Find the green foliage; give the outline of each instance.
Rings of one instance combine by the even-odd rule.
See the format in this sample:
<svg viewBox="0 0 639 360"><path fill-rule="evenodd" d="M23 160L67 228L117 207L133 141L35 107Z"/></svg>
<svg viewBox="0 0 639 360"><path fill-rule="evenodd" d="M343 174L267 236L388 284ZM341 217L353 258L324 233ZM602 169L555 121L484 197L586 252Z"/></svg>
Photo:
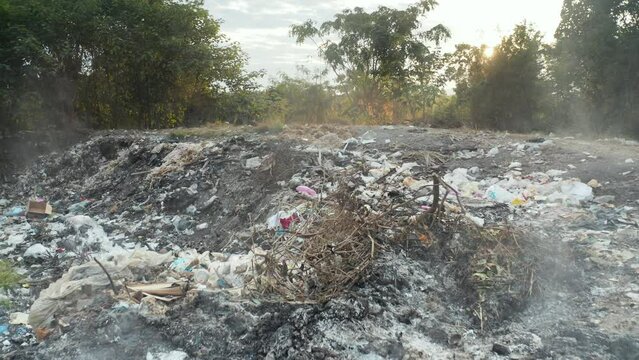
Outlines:
<svg viewBox="0 0 639 360"><path fill-rule="evenodd" d="M0 299L0 309L7 311L12 309L14 305L11 300L7 299Z"/></svg>
<svg viewBox="0 0 639 360"><path fill-rule="evenodd" d="M406 88L412 85L410 99L420 98L418 102L422 108L427 98L420 96L424 93L430 93L439 62L440 54L438 47L439 43L449 37L448 30L443 25L438 25L426 31L420 31L421 21L424 14L432 9L436 3L429 0L420 2L403 10L397 10L382 6L370 13L366 12L361 8L354 8L335 15L334 20L318 25L311 20L299 25L292 26L291 34L299 44L311 39L318 46L319 54L334 72L340 86L339 90L349 98L352 106L358 108L360 112L375 118L398 118L394 108L399 107L402 98L406 99ZM436 47L428 46L433 43Z"/></svg>
<svg viewBox="0 0 639 360"><path fill-rule="evenodd" d="M201 0L172 1L168 0L92 0L86 1L64 0L0 0L0 128L9 129L55 126L80 121L99 128L129 127L155 128L175 126L184 123L199 101L216 99L230 92L237 92L251 82L255 74L244 74L245 59L237 45L229 44L220 32L219 25L204 8Z"/></svg>
<svg viewBox="0 0 639 360"><path fill-rule="evenodd" d="M460 127L464 125L471 125L470 120L470 110L468 104L459 102L456 95L449 96L445 95L441 95L436 98L431 107L431 113L432 125L439 127L445 127L449 128Z"/></svg>
<svg viewBox="0 0 639 360"><path fill-rule="evenodd" d="M15 271L12 266L9 262L4 260L0 260L0 288L9 288L17 285L21 278Z"/></svg>
<svg viewBox="0 0 639 360"><path fill-rule="evenodd" d="M282 74L279 81L273 83L266 92L271 98L280 99L280 106L276 107L278 115L287 123L295 122L313 124L333 122L337 119L337 95L326 79L326 71L311 75L310 71L304 68L299 68L300 72L306 77L302 78L295 78Z"/></svg>
<svg viewBox="0 0 639 360"><path fill-rule="evenodd" d="M479 126L503 130L513 130L523 132L543 129L544 125L537 117L541 110L540 106L544 95L544 88L541 76L542 68L542 35L530 27L523 24L516 27L512 35L504 38L499 46L495 48L492 58L487 62L485 70L485 80L471 99L471 109L474 118Z"/></svg>
<svg viewBox="0 0 639 360"><path fill-rule="evenodd" d="M550 68L554 81L556 98L554 116L568 120L566 125L577 126L597 132L609 131L639 136L639 106L636 101L639 97L639 2L631 0L565 0L561 16L562 20L555 35L557 42Z"/></svg>
<svg viewBox="0 0 639 360"><path fill-rule="evenodd" d="M460 108L458 116L462 116L467 108L468 118L459 119L468 125L494 129L520 131L541 130L547 128L542 106L547 89L542 74L543 67L542 38L541 34L525 24L517 26L512 34L504 38L494 50L492 57L487 57L485 47L475 47L468 45L458 45L455 53L449 55L448 76L456 82L456 102Z"/></svg>

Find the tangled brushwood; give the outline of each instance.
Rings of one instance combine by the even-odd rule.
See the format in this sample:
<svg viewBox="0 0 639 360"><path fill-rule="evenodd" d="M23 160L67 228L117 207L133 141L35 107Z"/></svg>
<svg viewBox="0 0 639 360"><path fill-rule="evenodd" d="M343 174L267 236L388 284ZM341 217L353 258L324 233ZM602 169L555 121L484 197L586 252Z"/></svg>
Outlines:
<svg viewBox="0 0 639 360"><path fill-rule="evenodd" d="M264 293L276 293L288 301L323 302L347 290L361 278L375 258L378 246L371 232L371 225L351 211L337 204L324 203L315 207L312 216L306 217L294 231L280 232L274 241L271 249L265 256L265 260L258 269L257 288Z"/></svg>
<svg viewBox="0 0 639 360"><path fill-rule="evenodd" d="M540 292L544 286L537 280L537 274L544 266L547 270L558 267L544 258L544 252L536 238L506 226L480 227L460 217L439 217L437 222L430 223L428 239L435 239L427 244L433 256L440 256L452 264L450 275L456 278L466 290L465 298L478 327L483 331L498 324L526 305L529 299Z"/></svg>

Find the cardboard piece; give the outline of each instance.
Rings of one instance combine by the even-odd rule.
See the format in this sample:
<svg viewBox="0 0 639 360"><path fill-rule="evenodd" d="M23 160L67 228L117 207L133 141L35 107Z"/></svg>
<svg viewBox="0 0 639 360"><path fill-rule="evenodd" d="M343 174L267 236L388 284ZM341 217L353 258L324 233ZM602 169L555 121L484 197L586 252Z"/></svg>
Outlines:
<svg viewBox="0 0 639 360"><path fill-rule="evenodd" d="M52 214L52 208L48 201L44 200L29 200L27 207L26 215L30 216L39 217L37 216L45 217Z"/></svg>
<svg viewBox="0 0 639 360"><path fill-rule="evenodd" d="M140 292L147 295L153 295L161 297L166 296L183 296L184 294L182 286L178 284L174 283L156 283L154 284L147 284L127 285L127 288L135 292Z"/></svg>

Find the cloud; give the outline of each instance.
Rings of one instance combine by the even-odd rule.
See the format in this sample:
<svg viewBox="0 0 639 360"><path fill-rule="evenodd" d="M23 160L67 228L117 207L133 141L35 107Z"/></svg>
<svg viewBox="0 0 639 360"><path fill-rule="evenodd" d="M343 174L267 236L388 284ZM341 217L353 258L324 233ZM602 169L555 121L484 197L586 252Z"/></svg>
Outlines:
<svg viewBox="0 0 639 360"><path fill-rule="evenodd" d="M361 7L368 11L373 10L382 5L394 8L404 8L418 0L209 0L205 0L205 7L210 10L214 17L223 19L222 29L231 40L239 42L244 51L250 56L249 66L250 70L265 69L270 74L275 74L280 71L295 75L296 65L303 64L313 67L323 66L317 55L316 49L311 44L297 45L289 36L290 25L302 22L310 18L320 23L332 19L335 14L347 8ZM515 25L525 20L533 24L546 35L546 41L552 41L552 36L559 22L562 0L441 0L433 12L428 14L423 24L424 29L442 23L452 31L452 38L443 46L446 51L454 49L454 44L463 42L478 45L484 43L491 46L498 44L501 38L511 32Z"/></svg>

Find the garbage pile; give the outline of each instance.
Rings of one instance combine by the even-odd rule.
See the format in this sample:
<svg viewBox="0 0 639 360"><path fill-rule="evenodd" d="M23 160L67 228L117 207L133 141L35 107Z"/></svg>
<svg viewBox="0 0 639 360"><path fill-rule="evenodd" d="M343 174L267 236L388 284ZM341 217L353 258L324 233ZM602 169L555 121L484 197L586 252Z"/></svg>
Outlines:
<svg viewBox="0 0 639 360"><path fill-rule="evenodd" d="M553 284L548 279L553 272L571 273L573 264L545 254L556 252L550 236L532 236L515 229L521 224L542 234L546 230L539 220L579 214L591 215L611 232L634 223L634 209L610 206L610 199L597 195L601 184L568 176L567 170L543 169L543 154L554 146L551 140L476 148L438 152L403 149L388 133L402 128L391 127L338 133L319 128L308 141L253 135L187 140L159 134L119 133L95 137L66 151L41 158L11 184L0 186L0 252L20 274L3 294L14 304L12 315L0 313L0 322L7 321L5 352L22 351L29 356L78 357L84 352L110 351L128 336L136 340L123 346L128 357L192 357L322 358L422 358L433 353L482 355L510 351L541 356L543 347L534 336L515 328L512 337L495 332L495 339L517 342L511 347L480 337L501 326ZM594 264L626 263L634 254L590 245L589 234L562 227L563 240L586 245ZM92 347L84 332L99 333L107 340ZM527 172L524 157L539 166ZM95 317L102 319L93 325L85 321ZM138 346L148 340L156 347ZM486 161L501 164L488 169Z"/></svg>
<svg viewBox="0 0 639 360"><path fill-rule="evenodd" d="M545 172L534 172L523 176L518 166L522 165L516 163L511 165L506 173L497 178L479 179L480 173L479 168L457 168L444 176L444 180L457 189L464 198L475 200L486 200L516 206L529 206L540 203L558 203L570 206L579 205L594 198L592 187L576 179L565 179L560 178L566 171L552 170Z"/></svg>

